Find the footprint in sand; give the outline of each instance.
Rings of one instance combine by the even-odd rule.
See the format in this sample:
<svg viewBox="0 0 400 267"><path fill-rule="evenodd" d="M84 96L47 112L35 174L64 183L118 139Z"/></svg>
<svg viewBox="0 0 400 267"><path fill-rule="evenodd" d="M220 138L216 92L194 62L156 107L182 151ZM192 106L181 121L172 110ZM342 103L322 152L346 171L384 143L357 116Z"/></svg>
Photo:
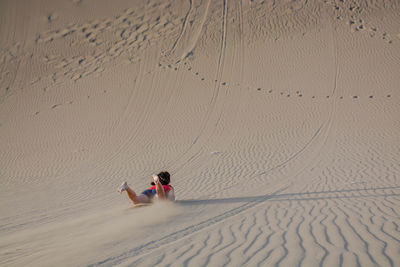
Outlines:
<svg viewBox="0 0 400 267"><path fill-rule="evenodd" d="M350 31L354 33L359 32L365 33L372 37L377 37L382 39L388 43L392 45L393 40L390 36L386 34L386 32L379 31L375 25L370 25L370 23L362 18L362 14L363 8L357 4L357 1L345 1L347 2L341 0L340 2L336 2L334 6L333 6L335 10L336 18L346 21L346 24L349 25ZM326 1L323 2L327 3Z"/></svg>
<svg viewBox="0 0 400 267"><path fill-rule="evenodd" d="M56 58L54 63L57 67L57 77L65 76L70 79L76 80L94 74L99 75L104 69L104 65L120 56L134 58L131 53L138 54L160 36L167 36L175 31L174 23L178 21L178 16L168 10L170 7L162 5L167 14L161 18L152 19L151 16L147 18L135 13L133 10L128 9L120 14L98 20L72 24L65 27L37 34L36 43L45 46L56 40L62 40L72 45L83 41L96 47L91 57L84 61L80 62L76 62L76 57L60 57ZM151 3L147 5L149 13L156 12L160 12L160 5L155 5ZM57 14L49 13L44 19L51 22L57 18ZM108 43L103 40L108 38L113 35L116 38L114 43ZM79 0L69 0L76 4L83 3ZM133 22L138 23L135 28L131 26ZM78 71L71 74L70 69L74 69ZM96 48L101 45L105 46L100 48Z"/></svg>
<svg viewBox="0 0 400 267"><path fill-rule="evenodd" d="M51 13L47 15L46 19L48 23L50 23L58 19L58 14L56 13Z"/></svg>
<svg viewBox="0 0 400 267"><path fill-rule="evenodd" d="M73 4L79 5L83 3L83 0L71 0Z"/></svg>

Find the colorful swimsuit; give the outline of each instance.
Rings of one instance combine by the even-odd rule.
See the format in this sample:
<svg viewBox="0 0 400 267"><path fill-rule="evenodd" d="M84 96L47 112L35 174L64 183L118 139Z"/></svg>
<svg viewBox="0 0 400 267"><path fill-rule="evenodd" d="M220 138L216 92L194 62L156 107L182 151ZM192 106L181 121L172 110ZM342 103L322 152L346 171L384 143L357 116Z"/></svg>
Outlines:
<svg viewBox="0 0 400 267"><path fill-rule="evenodd" d="M151 199L155 196L157 192L156 190L156 186L155 185L146 190L141 193L145 195L147 196ZM171 189L172 187L169 185L162 185L164 190L165 194L169 194L168 193Z"/></svg>

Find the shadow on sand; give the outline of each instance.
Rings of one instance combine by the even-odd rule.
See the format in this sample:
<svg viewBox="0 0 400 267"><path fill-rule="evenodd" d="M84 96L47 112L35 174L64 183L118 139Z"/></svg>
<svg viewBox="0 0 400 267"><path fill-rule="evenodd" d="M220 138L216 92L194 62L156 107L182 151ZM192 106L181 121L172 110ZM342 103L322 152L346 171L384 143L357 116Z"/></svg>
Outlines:
<svg viewBox="0 0 400 267"><path fill-rule="evenodd" d="M255 202L259 202L267 200L272 201L307 201L329 199L361 198L372 197L381 197L400 196L400 192L396 193L390 192L392 193L378 192L384 190L396 190L400 189L400 186L394 186L392 187L369 188L361 189L348 189L328 191L320 191L299 193L276 194L245 197L222 198L212 199L198 199L176 200L177 203L184 206L213 204L234 203Z"/></svg>

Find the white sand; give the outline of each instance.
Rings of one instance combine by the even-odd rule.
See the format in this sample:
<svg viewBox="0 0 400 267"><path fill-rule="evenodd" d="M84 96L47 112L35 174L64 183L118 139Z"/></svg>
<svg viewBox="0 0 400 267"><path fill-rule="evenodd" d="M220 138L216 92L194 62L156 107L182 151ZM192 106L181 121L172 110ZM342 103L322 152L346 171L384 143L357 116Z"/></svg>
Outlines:
<svg viewBox="0 0 400 267"><path fill-rule="evenodd" d="M69 0L15 1L0 1L0 266L74 266L78 265L133 266L400 266L400 4L398 0L328 1L171 1L155 0L143 1ZM132 209L126 195L119 196L115 190L124 179L139 192L148 187L152 174L162 170L170 171L179 202Z"/></svg>

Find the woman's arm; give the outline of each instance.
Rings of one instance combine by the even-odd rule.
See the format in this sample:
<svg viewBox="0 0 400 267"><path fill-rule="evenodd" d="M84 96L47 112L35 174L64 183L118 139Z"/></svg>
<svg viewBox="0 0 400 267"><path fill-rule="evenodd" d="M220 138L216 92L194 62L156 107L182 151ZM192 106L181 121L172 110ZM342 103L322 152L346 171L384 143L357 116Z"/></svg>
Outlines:
<svg viewBox="0 0 400 267"><path fill-rule="evenodd" d="M153 175L153 179L156 187L156 191L159 199L165 199L165 193L164 189L159 180L159 177L157 175Z"/></svg>
<svg viewBox="0 0 400 267"><path fill-rule="evenodd" d="M174 189L171 185L171 188L169 192L167 194L167 199L171 201L175 201L175 198Z"/></svg>

